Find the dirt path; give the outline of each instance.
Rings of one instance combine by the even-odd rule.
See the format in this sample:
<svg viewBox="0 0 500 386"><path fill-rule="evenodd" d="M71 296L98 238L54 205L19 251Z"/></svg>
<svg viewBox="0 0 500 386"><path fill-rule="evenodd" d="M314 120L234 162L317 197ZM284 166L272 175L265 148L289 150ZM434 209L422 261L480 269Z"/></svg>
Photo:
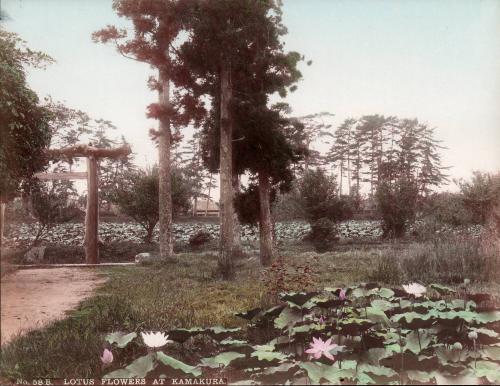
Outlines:
<svg viewBox="0 0 500 386"><path fill-rule="evenodd" d="M105 282L106 278L92 269L78 268L53 268L49 269L25 269L10 273L1 278L1 344L5 343L18 334L34 328L39 328L52 321L64 317L66 311L73 309L85 298L91 295L94 289Z"/></svg>

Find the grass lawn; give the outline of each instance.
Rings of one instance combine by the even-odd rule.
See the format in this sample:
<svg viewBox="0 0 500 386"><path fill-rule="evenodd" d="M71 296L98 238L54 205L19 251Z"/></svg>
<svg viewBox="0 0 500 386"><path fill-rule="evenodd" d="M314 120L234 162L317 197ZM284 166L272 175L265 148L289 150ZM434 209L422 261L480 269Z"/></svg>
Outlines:
<svg viewBox="0 0 500 386"><path fill-rule="evenodd" d="M3 377L13 378L54 377L100 377L102 373L99 355L103 350L104 337L107 333L120 330L125 332L152 330L166 331L175 328L187 328L197 326L207 326L244 327L244 321L234 316L235 312L247 310L259 306L268 306L273 302L261 280L261 270L257 258L237 260L237 275L234 281L228 282L221 281L216 275L216 255L208 253L193 254L178 254L175 262L162 265L139 266L102 269L102 273L110 278L95 296L83 302L77 310L70 313L66 319L54 323L44 329L32 331L14 340L2 348L1 368ZM386 254L388 248L408 248L403 246L379 245L345 245L332 252L317 255L304 245L288 246L282 254L291 262L303 263L315 255L313 283L308 289L323 288L327 286L340 286L369 280L379 258ZM477 289L496 294L500 293L499 283L476 285ZM121 358L125 366L128 358Z"/></svg>

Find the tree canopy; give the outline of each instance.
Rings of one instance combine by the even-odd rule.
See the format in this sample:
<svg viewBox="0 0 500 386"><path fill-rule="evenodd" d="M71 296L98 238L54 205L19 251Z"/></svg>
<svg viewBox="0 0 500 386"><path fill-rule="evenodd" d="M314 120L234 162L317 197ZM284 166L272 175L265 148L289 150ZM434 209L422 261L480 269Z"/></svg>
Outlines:
<svg viewBox="0 0 500 386"><path fill-rule="evenodd" d="M53 61L50 57L43 53L30 50L23 41L15 34L0 29L0 139L0 192L1 200L5 201L19 193L23 181L31 178L34 173L43 169L46 163L44 151L50 144L51 132L50 128L51 114L47 108L41 105L38 96L27 84L25 65L40 68Z"/></svg>

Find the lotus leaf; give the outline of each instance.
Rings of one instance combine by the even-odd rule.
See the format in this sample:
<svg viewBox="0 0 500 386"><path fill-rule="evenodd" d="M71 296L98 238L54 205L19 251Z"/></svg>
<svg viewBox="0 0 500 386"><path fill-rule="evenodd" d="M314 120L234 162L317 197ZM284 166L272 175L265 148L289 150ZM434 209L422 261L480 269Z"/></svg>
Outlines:
<svg viewBox="0 0 500 386"><path fill-rule="evenodd" d="M302 320L302 313L296 309L288 308L284 308L274 322L274 326L277 328L282 329L286 327L291 328L293 325Z"/></svg>
<svg viewBox="0 0 500 386"><path fill-rule="evenodd" d="M182 328L180 328L172 330L170 330L168 334L170 339L174 340L174 341L182 343L191 337L205 332L205 329L197 327L188 329Z"/></svg>
<svg viewBox="0 0 500 386"><path fill-rule="evenodd" d="M367 319L368 319L375 323L379 323L384 325L387 326L389 325L389 320L387 316L382 309L381 309L374 307L367 307L366 310L366 315Z"/></svg>
<svg viewBox="0 0 500 386"><path fill-rule="evenodd" d="M477 377L484 377L490 382L496 384L500 383L500 366L498 363L487 361L477 361L477 363L473 365L473 371Z"/></svg>
<svg viewBox="0 0 500 386"><path fill-rule="evenodd" d="M434 372L429 372L417 370L411 370L406 372L407 377L412 381L417 382L420 384L423 383L429 383L433 380L435 376Z"/></svg>
<svg viewBox="0 0 500 386"><path fill-rule="evenodd" d="M433 339L433 335L427 330L419 330L417 331L412 331L407 335L406 339L406 343L404 349L412 352L417 355L421 353L421 351L426 349L431 343Z"/></svg>
<svg viewBox="0 0 500 386"><path fill-rule="evenodd" d="M456 291L449 287L433 283L435 284L430 284L429 287L433 289L441 295L447 295L451 294L456 293Z"/></svg>
<svg viewBox="0 0 500 386"><path fill-rule="evenodd" d="M240 358L244 358L246 355L236 352L224 352L213 357L201 359L202 364L209 367L216 368L220 367L221 365L225 367L229 365L233 360Z"/></svg>
<svg viewBox="0 0 500 386"><path fill-rule="evenodd" d="M288 293L282 293L279 295L281 300L288 302L300 307L303 305L312 298L319 294L318 292L292 292Z"/></svg>
<svg viewBox="0 0 500 386"><path fill-rule="evenodd" d="M250 321L254 318L261 313L262 309L260 308L255 308L248 311L233 314L236 316L244 319Z"/></svg>
<svg viewBox="0 0 500 386"><path fill-rule="evenodd" d="M270 351L258 350L259 351L254 351L251 355L251 357L254 357L261 361L265 360L270 362L276 360L280 361L284 360L288 358L288 355L282 354L284 353Z"/></svg>
<svg viewBox="0 0 500 386"><path fill-rule="evenodd" d="M358 366L358 372L370 373L373 374L377 376L382 376L390 378L398 374L392 369L387 367L381 366L376 366L364 363Z"/></svg>
<svg viewBox="0 0 500 386"><path fill-rule="evenodd" d="M263 372L263 374L268 375L272 375L278 373L285 372L289 372L291 369L298 368L298 365L294 363L284 363L278 366L270 367L266 368Z"/></svg>
<svg viewBox="0 0 500 386"><path fill-rule="evenodd" d="M198 368L194 366L191 366L180 361L161 352L157 352L156 355L158 360L165 365L170 367L176 370L179 370L186 374L189 374L196 377L201 375L202 371Z"/></svg>
<svg viewBox="0 0 500 386"><path fill-rule="evenodd" d="M118 348L123 348L127 346L127 345L138 335L134 332L127 334L125 334L120 332L116 332L114 333L108 334L105 339L105 340L111 344L116 343Z"/></svg>
<svg viewBox="0 0 500 386"><path fill-rule="evenodd" d="M128 372L128 378L145 378L148 373L153 369L155 364L154 362L154 358L152 354L147 355L143 356L136 359L125 368L124 370ZM112 378L117 375L112 373L107 376Z"/></svg>
<svg viewBox="0 0 500 386"><path fill-rule="evenodd" d="M354 369L344 368L341 369L336 366L322 364L317 362L303 362L298 365L303 369L306 370L308 376L313 384L320 384L321 380L323 379L333 384L338 384L342 381L346 379L355 379L356 373Z"/></svg>

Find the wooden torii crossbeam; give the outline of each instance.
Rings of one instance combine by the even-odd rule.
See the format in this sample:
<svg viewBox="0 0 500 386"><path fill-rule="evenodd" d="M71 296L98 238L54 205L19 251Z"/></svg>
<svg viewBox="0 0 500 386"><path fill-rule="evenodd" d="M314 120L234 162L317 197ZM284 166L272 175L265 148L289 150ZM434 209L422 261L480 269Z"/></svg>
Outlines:
<svg viewBox="0 0 500 386"><path fill-rule="evenodd" d="M84 242L86 261L87 264L99 264L98 233L98 173L97 166L99 158L106 158L117 159L125 157L131 153L131 149L129 145L113 148L99 148L81 144L73 146L59 149L51 149L47 151L48 157L53 160L64 159L71 159L81 157L87 158L87 172L47 173L38 173L34 175L40 179L50 180L63 179L87 179L87 197L85 223L85 235Z"/></svg>

